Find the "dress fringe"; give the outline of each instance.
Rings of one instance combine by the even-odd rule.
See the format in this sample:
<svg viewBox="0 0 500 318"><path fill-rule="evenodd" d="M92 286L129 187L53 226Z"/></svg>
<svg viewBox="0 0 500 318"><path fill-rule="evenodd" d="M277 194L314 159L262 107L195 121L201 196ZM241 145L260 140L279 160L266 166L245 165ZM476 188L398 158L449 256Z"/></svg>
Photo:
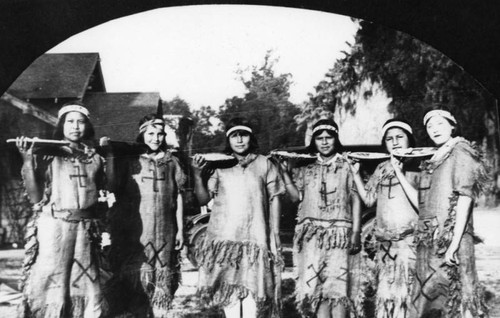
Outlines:
<svg viewBox="0 0 500 318"><path fill-rule="evenodd" d="M340 298L324 298L319 294L312 297L306 296L302 299L296 299L296 307L301 315L304 317L315 317L316 312L322 302L328 302L331 307L333 308L339 305L344 306L355 318L359 318L358 313L352 300L345 296Z"/></svg>
<svg viewBox="0 0 500 318"><path fill-rule="evenodd" d="M390 318L394 317L397 312L402 312L408 313L408 304L411 304L411 298L409 295L408 297L390 298L392 299L382 298L377 298L376 303L376 318ZM402 316L406 318L406 314Z"/></svg>
<svg viewBox="0 0 500 318"><path fill-rule="evenodd" d="M326 227L315 225L311 223L305 223L298 229L296 231L294 239L294 243L299 253L302 249L304 240L308 242L314 237L316 238L316 247L327 250L336 248L339 249L346 249L350 248L350 236L352 231L351 228L334 226Z"/></svg>
<svg viewBox="0 0 500 318"><path fill-rule="evenodd" d="M256 298L250 290L244 286L240 285L231 285L224 282L217 286L204 287L198 290L197 296L199 296L203 306L209 306L224 307L243 299L251 295L256 302L257 312L257 318L275 317L279 317L276 313L279 311L271 298Z"/></svg>
<svg viewBox="0 0 500 318"><path fill-rule="evenodd" d="M266 263L266 267L270 268L271 261L278 263L282 262L279 257L275 257L268 249L251 242L221 241L210 241L206 239L196 248L195 255L198 262L202 266L208 271L212 271L215 265L229 265L238 269L244 256L252 266L261 256L266 256L264 259Z"/></svg>

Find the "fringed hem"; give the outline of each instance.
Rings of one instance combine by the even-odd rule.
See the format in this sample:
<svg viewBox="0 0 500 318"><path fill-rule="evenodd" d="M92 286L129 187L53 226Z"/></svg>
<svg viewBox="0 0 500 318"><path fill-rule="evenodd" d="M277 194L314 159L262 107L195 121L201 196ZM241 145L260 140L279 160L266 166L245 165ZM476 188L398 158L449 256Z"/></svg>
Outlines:
<svg viewBox="0 0 500 318"><path fill-rule="evenodd" d="M146 266L142 266L139 273L137 270L121 273L120 278L129 281L134 288L144 290L153 306L161 310L166 310L171 309L172 302L176 291L181 283L181 274L180 269L178 266L172 269L165 268L161 269L156 269Z"/></svg>
<svg viewBox="0 0 500 318"><path fill-rule="evenodd" d="M323 248L327 250L336 248L345 249L349 249L351 244L350 240L350 236L352 232L351 228L347 227L341 227L337 226L325 227L319 225L315 225L311 223L305 223L296 230L294 239L294 243L299 253L302 249L304 241L309 242L314 236L316 239L316 247L321 249Z"/></svg>
<svg viewBox="0 0 500 318"><path fill-rule="evenodd" d="M153 306L153 307L163 309L161 310L166 310L171 308L171 304L174 297L175 292L180 284L180 272L177 268L172 271L165 269L158 270L157 268L156 273L155 287L153 292L148 294L149 297Z"/></svg>
<svg viewBox="0 0 500 318"><path fill-rule="evenodd" d="M256 298L254 294L246 287L241 285L231 285L226 283L222 283L217 287L203 287L199 289L197 295L199 296L203 306L225 307L237 301L242 300L250 295L255 300L257 309L257 317L262 318L271 316L278 317L275 313L279 312L278 305L274 303L271 297L265 298Z"/></svg>
<svg viewBox="0 0 500 318"><path fill-rule="evenodd" d="M473 199L477 199L481 193L485 193L493 190L494 186L491 182L492 178L490 172L491 167L490 167L488 162L483 153L483 152L477 144L464 140L464 142L470 147L463 147L475 160L480 162L480 165L475 175L476 179L474 184L472 190Z"/></svg>
<svg viewBox="0 0 500 318"><path fill-rule="evenodd" d="M296 299L296 307L300 314L304 317L315 317L316 312L322 302L328 302L332 308L341 305L345 307L354 317L359 318L358 313L352 300L345 296L338 298L325 298L321 295L317 295L312 297L306 296L302 299Z"/></svg>
<svg viewBox="0 0 500 318"><path fill-rule="evenodd" d="M415 224L411 224L409 225L401 228L397 230L393 230L383 229L376 226L374 226L373 234L378 241L399 241L403 240L407 237L414 234L416 225Z"/></svg>
<svg viewBox="0 0 500 318"><path fill-rule="evenodd" d="M386 318L394 317L395 313L402 311L405 313L402 317L407 317L408 308L411 301L410 297L409 297L389 298L391 299L385 298L381 298L377 297L376 302L376 317L379 318L381 317ZM395 315L400 317L401 315Z"/></svg>
<svg viewBox="0 0 500 318"><path fill-rule="evenodd" d="M279 256L275 256L265 247L260 246L252 242L223 241L220 241L204 239L196 249L195 256L199 264L209 271L212 271L215 265L228 265L232 267L239 268L243 258L247 259L250 265L253 266L262 256L264 259L266 268L271 268L271 262L278 264L283 263Z"/></svg>
<svg viewBox="0 0 500 318"><path fill-rule="evenodd" d="M476 286L475 290L471 298L468 297L462 300L462 312L470 311L473 317L488 317L488 308L486 304L485 295L485 290L483 286L479 285L480 286Z"/></svg>
<svg viewBox="0 0 500 318"><path fill-rule="evenodd" d="M48 303L42 308L34 310L31 307L28 300L24 299L20 305L19 313L25 318L29 318L48 317L53 318L70 316L74 318L84 318L85 311L87 306L89 306L89 302L88 298L84 297L70 297L70 304L60 303ZM95 316L97 317L106 312L108 308L106 303L101 300L100 305L99 315ZM72 306L70 308L66 307L70 305Z"/></svg>
<svg viewBox="0 0 500 318"><path fill-rule="evenodd" d="M453 234L455 225L456 215L456 207L458 200L459 195L455 194L451 194L453 195L449 199L450 203L449 204L448 216L444 223L442 232L438 237L436 241L436 248L437 246L436 253L438 257L443 257L451 242L453 238Z"/></svg>

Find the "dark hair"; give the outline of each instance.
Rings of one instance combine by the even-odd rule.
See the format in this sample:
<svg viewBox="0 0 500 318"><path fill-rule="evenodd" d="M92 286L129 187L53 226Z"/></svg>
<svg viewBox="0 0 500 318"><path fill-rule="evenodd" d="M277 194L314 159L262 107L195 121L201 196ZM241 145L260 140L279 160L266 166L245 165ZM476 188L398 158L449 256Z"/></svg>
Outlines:
<svg viewBox="0 0 500 318"><path fill-rule="evenodd" d="M409 131L401 127L392 127L388 129L387 129L383 136L382 135L381 145L383 149L387 152L388 152L388 150L385 141L386 136L388 131L392 129L393 128L398 128L402 129L405 133L408 139L409 143L408 147L415 147L416 143L415 139L412 133ZM394 118L386 121L383 125L384 126L389 123L394 122L402 122L407 124L411 126L406 120L399 118Z"/></svg>
<svg viewBox="0 0 500 318"><path fill-rule="evenodd" d="M317 127L321 125L329 125L334 127L337 131L337 132L331 131L333 130L323 129L319 130L313 133L310 143L308 147L309 152L313 153L317 153L318 151L315 142L315 138L319 135L326 131L329 135L335 138L334 145L334 150L337 154L343 151L343 147L340 141L338 136L338 132L339 129L337 124L331 119L321 119L316 122L313 126L313 130Z"/></svg>
<svg viewBox="0 0 500 318"><path fill-rule="evenodd" d="M163 118L155 114L148 114L143 117L139 122L138 127L139 127L146 122L157 119L163 120ZM144 140L144 135L145 131L141 132L140 131L138 135L136 138L136 142L143 144L145 143ZM165 137L162 143L159 148L160 150L165 151L166 151L167 147L166 143L166 139Z"/></svg>
<svg viewBox="0 0 500 318"><path fill-rule="evenodd" d="M230 119L226 125L226 133L232 128L236 126L245 126L251 128L253 128L252 127L247 119L240 117L237 117ZM246 131L237 130L237 132L241 133L243 135L250 135L249 146L248 152L255 152L258 148L258 143L254 133L250 133ZM229 137L231 136L226 136L225 140L226 140L224 151L224 153L229 154L233 153L233 151L231 147L229 141Z"/></svg>
<svg viewBox="0 0 500 318"><path fill-rule="evenodd" d="M457 119L457 123L452 122L450 119L443 117L452 127L451 137L454 137L461 136L461 128L459 124ZM435 107L427 109L424 113L424 117L429 112L435 110L443 110L448 112L454 116L454 114L446 107ZM426 127L426 123L424 126L425 130L427 130Z"/></svg>
<svg viewBox="0 0 500 318"><path fill-rule="evenodd" d="M64 113L58 120L53 135L53 139L60 140L64 139L64 124L68 113ZM95 135L95 130L88 117L84 115L85 131L83 137L82 135L82 140L92 140ZM62 107L70 105L77 105L85 107L81 101L74 101L72 102L65 103Z"/></svg>

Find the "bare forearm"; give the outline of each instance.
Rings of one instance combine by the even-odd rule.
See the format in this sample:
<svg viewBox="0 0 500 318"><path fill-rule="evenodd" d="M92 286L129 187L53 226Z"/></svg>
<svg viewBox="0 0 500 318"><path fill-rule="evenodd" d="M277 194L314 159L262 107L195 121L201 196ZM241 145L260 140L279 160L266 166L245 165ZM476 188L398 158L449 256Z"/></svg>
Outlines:
<svg viewBox="0 0 500 318"><path fill-rule="evenodd" d="M280 222L280 215L281 205L280 198L277 196L271 200L270 209L270 226L272 230L275 234L279 234Z"/></svg>
<svg viewBox="0 0 500 318"><path fill-rule="evenodd" d="M106 168L107 190L116 194L117 190L119 182L117 179L116 166L116 162L114 157L112 153L106 156Z"/></svg>
<svg viewBox="0 0 500 318"><path fill-rule="evenodd" d="M33 166L33 162L30 160L24 162L21 172L25 185L27 193L28 193L31 203L37 203L41 201L42 197L42 193L41 188L38 183L35 174L35 170Z"/></svg>
<svg viewBox="0 0 500 318"><path fill-rule="evenodd" d="M361 226L361 202L359 196L356 194L354 194L352 200L352 214L353 228L353 232L360 232Z"/></svg>
<svg viewBox="0 0 500 318"><path fill-rule="evenodd" d="M293 203L296 203L300 201L300 193L294 183L292 179L287 171L283 171L283 176L287 193L290 199Z"/></svg>
<svg viewBox="0 0 500 318"><path fill-rule="evenodd" d="M418 192L408 181L402 171L395 169L396 175L408 199L414 208L418 211Z"/></svg>
<svg viewBox="0 0 500 318"><path fill-rule="evenodd" d="M205 205L211 200L210 195L206 187L203 182L201 175L201 173L195 172L194 175L194 191L198 201L200 205Z"/></svg>
<svg viewBox="0 0 500 318"><path fill-rule="evenodd" d="M183 199L181 194L178 194L177 199L177 205L176 216L177 228L178 232L179 232L183 233L184 229L183 210Z"/></svg>
<svg viewBox="0 0 500 318"><path fill-rule="evenodd" d="M357 188L359 197L361 198L366 206L369 207L373 206L376 200L375 201L375 196L370 196L366 190L365 185L358 172L354 173L353 171L353 178Z"/></svg>
<svg viewBox="0 0 500 318"><path fill-rule="evenodd" d="M460 195L456 207L456 214L455 225L453 233L453 237L449 248L452 248L454 250L458 249L462 237L464 233L469 216L469 212L471 207L472 201L470 197Z"/></svg>

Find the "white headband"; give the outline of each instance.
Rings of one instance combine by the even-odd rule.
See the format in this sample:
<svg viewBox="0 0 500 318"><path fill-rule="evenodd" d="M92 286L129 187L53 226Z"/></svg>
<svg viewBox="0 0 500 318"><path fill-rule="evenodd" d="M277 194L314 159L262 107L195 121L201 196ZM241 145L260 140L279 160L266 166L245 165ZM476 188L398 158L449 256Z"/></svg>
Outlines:
<svg viewBox="0 0 500 318"><path fill-rule="evenodd" d="M163 120L161 119L155 119L144 122L139 128L139 132L141 133L145 131L148 126L152 125L152 126L156 125L160 125L164 126L165 124Z"/></svg>
<svg viewBox="0 0 500 318"><path fill-rule="evenodd" d="M231 128L226 132L226 136L229 137L229 135L233 132L237 130L243 130L248 132L251 133L253 132L251 128L247 126L239 125Z"/></svg>
<svg viewBox="0 0 500 318"><path fill-rule="evenodd" d="M87 117L87 118L91 117L88 115L90 115L88 109L82 106L78 105L68 105L61 108L58 113L58 118L61 118L64 114L75 111L81 113Z"/></svg>
<svg viewBox="0 0 500 318"><path fill-rule="evenodd" d="M392 128L399 128L403 129L407 131L411 134L413 134L413 132L411 126L406 123L399 121L392 121L394 122L390 122L384 125L382 129L382 138L383 138L388 130Z"/></svg>
<svg viewBox="0 0 500 318"><path fill-rule="evenodd" d="M427 113L424 117L423 122L425 126L426 124L431 117L436 116L440 116L446 118L450 120L455 124L457 124L457 122L454 116L449 112L445 110L434 110L427 112Z"/></svg>
<svg viewBox="0 0 500 318"><path fill-rule="evenodd" d="M315 133L320 130L330 130L336 132L334 133L338 133L338 129L331 125L326 124L324 125L320 125L314 128L312 133L314 134Z"/></svg>

